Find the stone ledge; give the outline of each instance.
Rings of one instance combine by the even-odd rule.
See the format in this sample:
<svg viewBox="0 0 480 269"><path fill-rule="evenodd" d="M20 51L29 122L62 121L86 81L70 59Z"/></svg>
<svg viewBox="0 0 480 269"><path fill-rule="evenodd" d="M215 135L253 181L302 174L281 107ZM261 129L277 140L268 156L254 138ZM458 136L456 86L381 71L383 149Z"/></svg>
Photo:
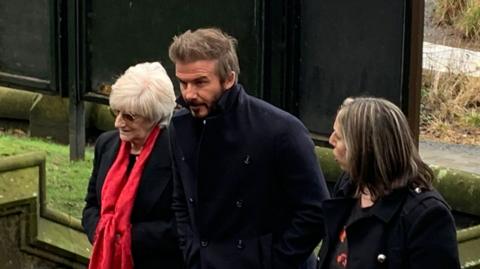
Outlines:
<svg viewBox="0 0 480 269"><path fill-rule="evenodd" d="M431 165L430 166L434 171L436 178L433 183L434 187L438 190L452 207L454 210L473 215L480 216L480 203L478 203L478 199L480 199L480 175L451 168L447 168L439 166ZM326 179L328 183L335 183L341 172L341 170L335 161L331 149L317 146L315 151L319 165L320 164Z"/></svg>
<svg viewBox="0 0 480 269"><path fill-rule="evenodd" d="M45 155L41 153L30 153L0 158L0 216L4 218L13 214L21 214L20 233L20 249L24 252L60 264L75 268L85 268L89 258L91 246L86 236L82 231L79 220L56 211L46 208L44 201L45 195Z"/></svg>
<svg viewBox="0 0 480 269"><path fill-rule="evenodd" d="M18 215L19 219L17 225L13 229L18 229L19 237L19 241L21 241L7 247L14 248L20 246L21 253L16 253L15 257L1 257L1 259L8 259L13 260L30 256L37 260L46 260L54 264L59 264L67 266L71 268L86 268L88 261L89 249L85 250L80 249L86 235L79 232L73 232L67 227L56 224L39 216L38 211L38 201L36 197L32 197L7 203L0 204L0 221L4 221L10 217ZM70 243L59 242L59 239L68 240ZM49 239L55 237L55 242ZM57 268L56 266L51 268Z"/></svg>

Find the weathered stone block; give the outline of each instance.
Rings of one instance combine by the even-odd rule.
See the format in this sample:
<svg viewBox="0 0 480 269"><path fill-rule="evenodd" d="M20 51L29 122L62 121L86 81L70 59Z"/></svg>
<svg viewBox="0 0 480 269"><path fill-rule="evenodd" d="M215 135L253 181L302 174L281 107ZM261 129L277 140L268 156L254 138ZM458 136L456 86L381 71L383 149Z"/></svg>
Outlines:
<svg viewBox="0 0 480 269"><path fill-rule="evenodd" d="M92 107L90 122L90 126L102 131L105 131L114 129L114 119L109 110L109 108L107 105L99 104L93 104Z"/></svg>
<svg viewBox="0 0 480 269"><path fill-rule="evenodd" d="M62 98L55 96L42 95L33 105L30 115L30 135L36 137L44 137L51 138L61 143L68 144L69 142L69 131L68 133L69 122L68 99Z"/></svg>
<svg viewBox="0 0 480 269"><path fill-rule="evenodd" d="M30 116L30 111L34 103L41 95L37 93L11 89L10 88L0 87L0 118L14 119L21 120L28 120Z"/></svg>
<svg viewBox="0 0 480 269"><path fill-rule="evenodd" d="M0 158L0 237L2 241L0 248L0 268L37 268L46 269L69 268L82 269L86 268L91 248L86 236L78 227L74 228L68 225L59 222L55 219L47 219L46 208L41 198L46 196L44 187L39 190L39 186L45 186L45 155L41 153L28 153ZM68 223L78 222L78 220L73 220Z"/></svg>

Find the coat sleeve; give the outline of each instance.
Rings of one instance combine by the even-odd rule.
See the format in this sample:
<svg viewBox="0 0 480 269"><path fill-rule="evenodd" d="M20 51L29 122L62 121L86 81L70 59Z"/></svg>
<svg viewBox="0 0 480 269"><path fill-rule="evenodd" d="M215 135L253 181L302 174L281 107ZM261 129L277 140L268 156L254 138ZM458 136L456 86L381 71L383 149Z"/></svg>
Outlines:
<svg viewBox="0 0 480 269"><path fill-rule="evenodd" d="M276 155L279 169L279 175L282 179L281 182L285 195L284 199L292 206L291 218L282 231L278 234L274 234L273 243L273 268L298 268L307 258L312 252L324 235L323 228L323 220L321 208L321 202L329 197L327 186L314 152L314 145L306 129L298 120L289 125L289 129L277 140L276 147L278 151Z"/></svg>
<svg viewBox="0 0 480 269"><path fill-rule="evenodd" d="M171 141L170 143L172 155L173 185L172 208L175 215L176 225L177 228L178 244L183 253L185 260L187 257L187 249L188 231L191 231L190 223L190 219L188 211L188 207L182 182L174 154L175 152L175 136L173 124L171 124L169 129L171 133L170 134Z"/></svg>
<svg viewBox="0 0 480 269"><path fill-rule="evenodd" d="M86 204L83 210L81 223L88 237L89 241L93 244L97 224L99 219L100 211L99 197L97 195L97 191L96 187L97 183L98 171L100 163L102 151L102 137L99 137L96 144L94 154L93 167L90 179L88 184L86 197L85 200Z"/></svg>
<svg viewBox="0 0 480 269"><path fill-rule="evenodd" d="M166 253L175 253L178 249L176 222L172 212L172 216L165 216L163 220L139 222L132 224L132 251L140 256L143 254L155 254L151 252Z"/></svg>
<svg viewBox="0 0 480 269"><path fill-rule="evenodd" d="M453 217L447 207L441 202L434 198L430 198L421 202L421 204L415 208L408 219L412 221L407 237L407 244L408 264L407 268L415 269L428 268L446 268L453 269L460 268L456 235L456 231Z"/></svg>

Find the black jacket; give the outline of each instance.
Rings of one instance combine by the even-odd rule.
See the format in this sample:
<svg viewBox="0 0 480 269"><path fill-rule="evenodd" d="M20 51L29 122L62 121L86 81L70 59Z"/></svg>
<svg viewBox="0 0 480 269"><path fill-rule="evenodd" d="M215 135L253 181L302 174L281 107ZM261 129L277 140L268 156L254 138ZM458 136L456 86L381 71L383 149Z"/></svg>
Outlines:
<svg viewBox="0 0 480 269"><path fill-rule="evenodd" d="M395 191L375 203L370 211L371 216L352 223L346 229L348 248L347 269L379 268L398 269L422 269L426 268L447 269L453 269L460 268L458 253L454 220L446 203L436 190L413 190L406 187ZM343 174L334 188L334 199L328 200L323 203L323 208L325 217L326 237L320 250L318 268L327 268L332 255L332 251L339 233L357 200L352 198L354 187L347 175ZM384 254L384 261L378 256Z"/></svg>
<svg viewBox="0 0 480 269"><path fill-rule="evenodd" d="M223 94L217 105L217 110L204 119L197 119L185 108L176 113L172 121L175 130L173 151L177 172L174 194L174 206L187 268L218 269L255 268L297 269L308 257L323 235L321 228L322 222L320 207L321 201L328 197L328 192L314 153L314 146L305 127L299 120L287 113L261 100L247 95L242 87L237 84Z"/></svg>
<svg viewBox="0 0 480 269"><path fill-rule="evenodd" d="M171 207L173 186L168 134L167 130L163 129L156 141L150 156L145 165L137 192L131 216L132 230L132 252L135 269L160 268L183 268L182 256L178 247L175 221ZM101 135L97 140L95 148L94 166L88 187L86 198L86 205L83 211L82 224L92 244L100 212L101 191L107 173L114 161L120 144L118 131L110 131Z"/></svg>

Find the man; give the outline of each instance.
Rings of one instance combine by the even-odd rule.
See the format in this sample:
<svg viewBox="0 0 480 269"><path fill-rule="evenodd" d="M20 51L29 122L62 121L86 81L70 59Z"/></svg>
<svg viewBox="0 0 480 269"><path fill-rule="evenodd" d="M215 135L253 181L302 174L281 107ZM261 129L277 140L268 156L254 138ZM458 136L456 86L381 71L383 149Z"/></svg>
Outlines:
<svg viewBox="0 0 480 269"><path fill-rule="evenodd" d="M263 268L286 269L311 268L306 266L307 259L323 235L320 202L328 197L326 185L313 151L313 144L306 129L299 120L287 113L263 101L248 95L237 81L240 72L234 38L217 29L208 28L188 31L174 38L169 50L170 59L175 63L176 76L180 84L181 95L176 102L184 107L172 119L173 140L172 145L176 174L173 206L176 216L181 244L187 268L250 269Z"/></svg>

